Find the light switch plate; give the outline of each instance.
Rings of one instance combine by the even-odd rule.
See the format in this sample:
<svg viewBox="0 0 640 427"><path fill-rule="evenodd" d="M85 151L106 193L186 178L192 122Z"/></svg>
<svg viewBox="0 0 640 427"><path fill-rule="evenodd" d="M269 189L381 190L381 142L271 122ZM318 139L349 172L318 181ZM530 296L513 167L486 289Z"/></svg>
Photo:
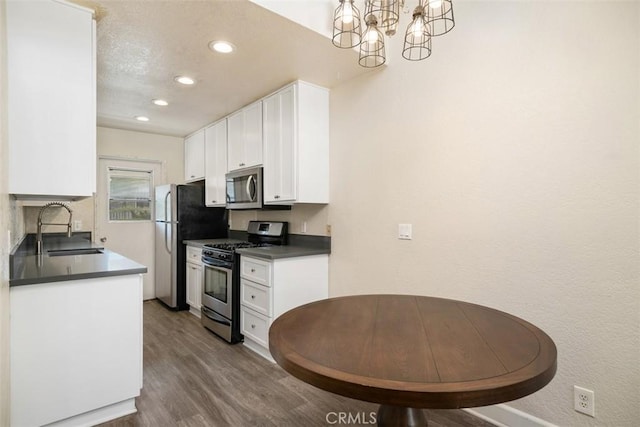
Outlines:
<svg viewBox="0 0 640 427"><path fill-rule="evenodd" d="M398 229L398 238L400 239L407 240L411 240L412 238L412 224L399 224Z"/></svg>

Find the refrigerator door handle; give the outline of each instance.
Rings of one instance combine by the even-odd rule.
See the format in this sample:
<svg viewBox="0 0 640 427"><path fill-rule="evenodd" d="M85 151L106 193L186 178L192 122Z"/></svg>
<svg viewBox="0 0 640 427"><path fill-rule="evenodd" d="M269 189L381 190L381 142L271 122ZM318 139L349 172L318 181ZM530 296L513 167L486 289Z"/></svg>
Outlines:
<svg viewBox="0 0 640 427"><path fill-rule="evenodd" d="M169 219L167 215L168 200L170 196L171 192L169 190L165 196L164 205L164 220L166 221L170 221L174 219ZM165 229L165 238L166 236L166 227Z"/></svg>
<svg viewBox="0 0 640 427"><path fill-rule="evenodd" d="M166 222L164 225L164 235L165 247L168 253L171 254L171 250L169 246L167 237L167 231L168 225Z"/></svg>

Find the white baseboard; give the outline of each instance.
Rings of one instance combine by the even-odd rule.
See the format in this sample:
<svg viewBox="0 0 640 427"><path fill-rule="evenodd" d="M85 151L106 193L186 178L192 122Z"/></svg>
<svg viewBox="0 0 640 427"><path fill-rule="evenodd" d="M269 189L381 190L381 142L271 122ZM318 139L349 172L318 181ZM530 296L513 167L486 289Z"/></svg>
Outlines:
<svg viewBox="0 0 640 427"><path fill-rule="evenodd" d="M137 412L135 404L135 398L131 398L126 400L75 416L46 425L45 427L87 427L96 425Z"/></svg>
<svg viewBox="0 0 640 427"><path fill-rule="evenodd" d="M270 353L268 349L257 343L253 341L245 336L244 343L243 341L244 346L255 352L264 358L271 362L275 364L276 363Z"/></svg>
<svg viewBox="0 0 640 427"><path fill-rule="evenodd" d="M522 411L513 408L504 404L490 406L464 409L466 411L475 416L493 424L499 427L558 427L553 424Z"/></svg>

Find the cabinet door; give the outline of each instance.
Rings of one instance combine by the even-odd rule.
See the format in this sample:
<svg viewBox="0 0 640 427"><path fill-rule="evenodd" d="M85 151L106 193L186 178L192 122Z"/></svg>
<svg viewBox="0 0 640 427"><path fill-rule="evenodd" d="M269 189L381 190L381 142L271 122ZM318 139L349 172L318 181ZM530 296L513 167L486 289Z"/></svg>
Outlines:
<svg viewBox="0 0 640 427"><path fill-rule="evenodd" d="M253 166L257 166L263 164L263 143L262 112L262 102L260 101L243 108L244 118L244 161L246 167Z"/></svg>
<svg viewBox="0 0 640 427"><path fill-rule="evenodd" d="M243 168L245 165L243 161L244 151L244 114L241 110L229 116L227 120L228 128L228 165L227 169L230 171Z"/></svg>
<svg viewBox="0 0 640 427"><path fill-rule="evenodd" d="M192 307L200 310L200 304L202 288L202 267L192 263L187 263L186 268L186 302Z"/></svg>
<svg viewBox="0 0 640 427"><path fill-rule="evenodd" d="M292 203L296 201L297 170L296 153L297 146L296 133L296 121L295 86L290 86L264 100L264 196L266 204L273 204Z"/></svg>
<svg viewBox="0 0 640 427"><path fill-rule="evenodd" d="M205 204L209 207L224 207L226 204L226 182L225 175L227 171L227 121L224 119L205 129Z"/></svg>
<svg viewBox="0 0 640 427"><path fill-rule="evenodd" d="M244 108L228 117L228 171L250 167L262 165L262 101L259 101Z"/></svg>
<svg viewBox="0 0 640 427"><path fill-rule="evenodd" d="M204 179L205 171L204 151L205 143L205 139L204 130L201 130L185 139L185 181L188 182L200 180Z"/></svg>
<svg viewBox="0 0 640 427"><path fill-rule="evenodd" d="M264 153L263 187L264 195L264 203L272 203L277 202L280 197L281 191L281 148L280 137L281 133L280 116L281 118L280 98L278 93L267 98L263 101Z"/></svg>
<svg viewBox="0 0 640 427"><path fill-rule="evenodd" d="M26 195L77 196L91 196L96 190L96 97L95 74L95 23L89 10L55 1L10 1L6 3L7 89L7 131L9 148L7 164L10 193Z"/></svg>

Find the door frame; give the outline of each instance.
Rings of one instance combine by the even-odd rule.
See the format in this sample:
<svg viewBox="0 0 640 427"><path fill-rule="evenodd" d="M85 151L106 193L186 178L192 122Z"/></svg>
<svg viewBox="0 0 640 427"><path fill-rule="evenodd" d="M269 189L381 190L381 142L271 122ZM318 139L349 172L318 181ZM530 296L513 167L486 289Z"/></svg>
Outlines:
<svg viewBox="0 0 640 427"><path fill-rule="evenodd" d="M152 167L159 166L160 172L158 175L154 175L153 187L167 183L167 174L166 161L154 159L136 158L108 155L98 155L96 162L97 162L96 172L96 183L102 178L98 175L105 172L99 167L102 160L109 161L116 161L125 163L129 162L134 163L147 163ZM93 214L94 218L93 236L93 240L99 239L99 211L98 200L101 195L95 194L94 197L94 210ZM154 265L147 266L148 270L154 271ZM152 195L155 197L155 191L152 191ZM152 204L155 209L155 199ZM137 170L140 168L131 168ZM151 220L153 223L153 216Z"/></svg>

